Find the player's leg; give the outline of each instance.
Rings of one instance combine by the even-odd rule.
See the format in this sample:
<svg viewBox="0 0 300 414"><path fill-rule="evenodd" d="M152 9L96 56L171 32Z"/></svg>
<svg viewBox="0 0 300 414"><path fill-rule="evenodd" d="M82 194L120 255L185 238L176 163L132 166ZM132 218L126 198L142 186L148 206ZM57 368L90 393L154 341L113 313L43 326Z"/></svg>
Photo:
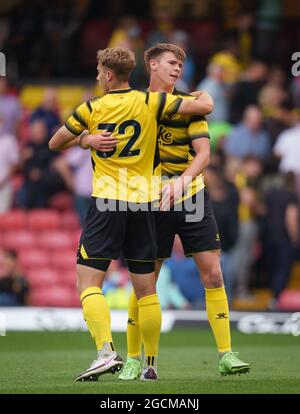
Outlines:
<svg viewBox="0 0 300 414"><path fill-rule="evenodd" d="M139 376L142 348L142 337L140 329L139 318L139 310L137 297L134 289L132 289L129 297L128 310L127 333L127 359L126 363L122 372L119 376L119 379L135 379ZM155 263L155 280L157 281L163 262L162 260L157 260Z"/></svg>
<svg viewBox="0 0 300 414"><path fill-rule="evenodd" d="M83 311L83 315L91 335L96 344L97 354L96 360L92 362L88 369L84 371L76 377L75 381L97 380L98 376L110 372L118 371L122 366L122 361L115 351L112 338L110 323L110 312L101 288L104 280L105 274L110 262L106 260L99 260L97 264L98 269L79 264L77 265L78 283L78 287ZM92 265L93 263L88 264Z"/></svg>
<svg viewBox="0 0 300 414"><path fill-rule="evenodd" d="M234 373L238 371L243 372L250 369L250 365L240 361L238 362L236 355L231 352L231 341L229 317L229 309L227 297L224 285L220 262L220 243L216 221L209 200L208 193L204 190L204 211L203 218L198 221L181 223L180 230L180 236L183 246L186 255L192 255L199 270L200 276L205 289L206 303L206 310L211 328L216 342L220 357L220 365L222 358L226 356L227 366L228 366L227 373ZM220 372L223 370L219 366Z"/></svg>
<svg viewBox="0 0 300 414"><path fill-rule="evenodd" d="M129 265L130 274L135 293L137 298L139 327L144 347L144 354L143 369L141 379L146 380L157 380L157 363L158 351L161 327L161 309L155 286L156 282L154 271L154 262L143 263L131 261Z"/></svg>
<svg viewBox="0 0 300 414"><path fill-rule="evenodd" d="M250 365L242 361L237 357L237 353L233 353L231 347L231 340L228 302L223 280L220 263L220 251L207 251L194 254L193 256L200 273L202 282L205 288L206 306L206 310L208 318L217 346L220 358L219 363L219 370L222 375L228 375L232 374L245 373L250 370Z"/></svg>
<svg viewBox="0 0 300 414"><path fill-rule="evenodd" d="M77 376L76 381L89 380L96 380L98 376L108 372L113 372L120 369L123 363L115 351L112 339L110 324L110 312L101 288L111 259L118 257L120 249L120 244L119 239L122 243L122 217L115 212L99 212L96 205L96 199L92 198L80 242L77 261L77 283L83 310L83 315L92 337L95 341L97 352L97 358L88 369ZM116 226L117 221L118 232L114 230Z"/></svg>
<svg viewBox="0 0 300 414"><path fill-rule="evenodd" d="M146 212L136 212L135 216L131 216L131 221L128 227L127 241L125 241L126 248L124 250L124 254L129 258L128 262L128 266L132 274L143 274L152 273L154 269L154 260L157 256L156 239L155 226L153 213L149 212L149 216ZM142 341L141 324L139 318L139 311L140 307L138 301L140 297L145 296L140 287L138 299L134 289L130 294L128 314L127 337L127 343L128 349L127 360L119 377L121 379L127 380L137 378L140 367ZM145 280L148 284L150 280L148 276ZM145 312L142 310L142 318Z"/></svg>
<svg viewBox="0 0 300 414"><path fill-rule="evenodd" d="M229 319L229 308L220 265L220 251L205 251L192 254L198 268L205 290L206 304L206 308L208 319L214 335L219 353L223 353L231 351L231 341Z"/></svg>

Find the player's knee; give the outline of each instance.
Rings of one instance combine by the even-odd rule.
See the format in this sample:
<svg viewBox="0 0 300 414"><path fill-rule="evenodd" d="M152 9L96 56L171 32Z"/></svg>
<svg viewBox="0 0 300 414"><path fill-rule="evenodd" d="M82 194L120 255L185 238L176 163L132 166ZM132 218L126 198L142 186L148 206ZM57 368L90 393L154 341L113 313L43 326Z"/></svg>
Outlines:
<svg viewBox="0 0 300 414"><path fill-rule="evenodd" d="M218 288L223 286L223 281L222 272L220 267L219 265L217 266L213 266L202 275L201 274L202 281L206 289L207 288Z"/></svg>

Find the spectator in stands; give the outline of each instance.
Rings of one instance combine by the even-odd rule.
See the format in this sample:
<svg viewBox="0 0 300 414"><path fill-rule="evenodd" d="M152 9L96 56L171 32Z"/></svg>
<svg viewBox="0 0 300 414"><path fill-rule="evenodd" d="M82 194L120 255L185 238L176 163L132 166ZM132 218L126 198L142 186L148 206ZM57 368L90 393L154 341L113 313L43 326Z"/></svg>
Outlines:
<svg viewBox="0 0 300 414"><path fill-rule="evenodd" d="M236 272L236 292L239 298L252 299L249 292L251 275L252 268L257 258L256 253L256 247L258 242L260 227L260 219L265 213L265 208L261 200L261 190L263 167L262 161L253 156L248 156L243 159L238 173L235 178L239 192L240 201L238 210L239 216L239 225L237 242L233 250L234 267Z"/></svg>
<svg viewBox="0 0 300 414"><path fill-rule="evenodd" d="M50 87L45 89L43 100L42 104L33 112L30 118L31 123L36 120L40 120L44 121L47 126L48 134L48 138L53 135L60 125L61 121L59 116L57 102L57 91L54 87Z"/></svg>
<svg viewBox="0 0 300 414"><path fill-rule="evenodd" d="M80 219L81 224L83 224L92 191L92 166L90 152L88 151L84 151L78 147L74 147L70 149L57 160L56 164L56 168L63 178L67 186L74 194L74 205Z"/></svg>
<svg viewBox="0 0 300 414"><path fill-rule="evenodd" d="M12 205L13 201L13 190L11 182L11 178L16 168L19 161L19 150L17 142L15 136L11 133L5 132L5 120L0 118L0 213L9 210Z"/></svg>
<svg viewBox="0 0 300 414"><path fill-rule="evenodd" d="M147 83L147 76L144 67L144 44L143 40L141 36L141 29L139 25L138 20L133 16L125 16L120 19L119 23L116 28L113 32L108 44L108 48L115 47L120 47L127 48L131 50L135 53L136 59L136 66L131 76L130 81L131 86L136 89L141 88L145 88Z"/></svg>
<svg viewBox="0 0 300 414"><path fill-rule="evenodd" d="M300 142L299 138L300 130L300 119L297 124L293 127L289 129L283 131L278 137L273 150L275 155L280 159L279 170L283 173L291 172L294 173L296 182L296 191L300 201Z"/></svg>
<svg viewBox="0 0 300 414"><path fill-rule="evenodd" d="M29 296L30 288L28 282L20 272L17 254L15 251L0 251L0 306L21 306L29 304Z"/></svg>
<svg viewBox="0 0 300 414"><path fill-rule="evenodd" d="M207 118L211 121L227 121L229 116L228 99L227 92L228 88L224 81L224 68L216 63L210 63L207 68L207 75L198 85L196 90L204 90L208 92L212 97L215 103L214 110Z"/></svg>
<svg viewBox="0 0 300 414"><path fill-rule="evenodd" d="M178 286L172 279L172 274L170 268L165 264L163 264L160 273L157 283L156 288L157 286L157 292L160 300L161 308L164 309L187 309L191 306L188 301L181 292Z"/></svg>
<svg viewBox="0 0 300 414"><path fill-rule="evenodd" d="M294 77L291 83L291 91L294 105L299 108L300 106L300 76L296 76L298 77Z"/></svg>
<svg viewBox="0 0 300 414"><path fill-rule="evenodd" d="M258 105L258 97L259 93L265 82L267 76L268 70L267 66L262 62L254 61L250 66L246 72L243 78L239 82L234 85L232 93L230 108L230 121L233 123L238 123L240 122L247 107L251 105Z"/></svg>
<svg viewBox="0 0 300 414"><path fill-rule="evenodd" d="M2 124L2 133L5 133L15 135L18 133L19 124L21 119L21 108L18 100L14 95L9 94L8 89L8 82L6 77L0 77L0 121Z"/></svg>
<svg viewBox="0 0 300 414"><path fill-rule="evenodd" d="M211 166L205 170L205 182L210 194L212 206L218 226L221 243L222 252L221 253L221 265L229 304L232 299L236 276L236 272L234 267L233 250L237 240L238 230L238 209L239 197L238 192L235 186L225 180L221 171Z"/></svg>
<svg viewBox="0 0 300 414"><path fill-rule="evenodd" d="M173 20L172 11L167 5L163 5L159 7L156 7L154 10L155 28L150 34L146 40L146 48L150 48L157 43L169 43L169 38L172 32L174 23Z"/></svg>
<svg viewBox="0 0 300 414"><path fill-rule="evenodd" d="M194 81L196 68L194 58L191 52L189 35L185 31L181 30L176 30L171 33L169 37L169 43L175 44L183 49L187 54L182 73L181 78L177 81L176 86L177 89L187 92L189 92L194 89Z"/></svg>
<svg viewBox="0 0 300 414"><path fill-rule="evenodd" d="M20 207L27 208L44 208L48 206L48 199L56 193L65 189L65 185L63 180L55 168L55 160L59 155L58 153L50 152L48 148L48 134L47 127L44 121L40 120L35 120L31 125L31 131L30 140L23 150L21 156L23 164L24 182L18 196L18 200Z"/></svg>
<svg viewBox="0 0 300 414"><path fill-rule="evenodd" d="M254 155L260 159L265 160L269 158L271 154L271 147L270 136L263 127L263 121L262 114L259 108L253 105L246 108L243 120L243 122L238 125L233 129L225 143L225 151L227 155L233 156L242 159L250 155Z"/></svg>
<svg viewBox="0 0 300 414"><path fill-rule="evenodd" d="M283 178L280 188L273 187L266 193L265 200L267 208L267 213L265 217L265 238L267 267L269 279L273 294L273 297L269 304L269 308L273 310L276 309L279 296L287 284L290 276L293 262L294 261L296 248L299 248L299 207L297 197L295 191L295 178L293 173L286 173Z"/></svg>
<svg viewBox="0 0 300 414"><path fill-rule="evenodd" d="M222 46L222 50L214 54L211 58L210 62L218 65L224 68L224 80L226 84L231 85L236 83L240 79L242 67L240 62L237 56L238 54L238 46L234 38L230 38L225 39Z"/></svg>
<svg viewBox="0 0 300 414"><path fill-rule="evenodd" d="M292 102L292 97L288 90L285 72L279 67L273 67L270 71L267 82L261 90L258 97L259 105L262 110L264 117L264 124L271 136L272 144L274 144L279 134L285 129L292 125L293 121Z"/></svg>

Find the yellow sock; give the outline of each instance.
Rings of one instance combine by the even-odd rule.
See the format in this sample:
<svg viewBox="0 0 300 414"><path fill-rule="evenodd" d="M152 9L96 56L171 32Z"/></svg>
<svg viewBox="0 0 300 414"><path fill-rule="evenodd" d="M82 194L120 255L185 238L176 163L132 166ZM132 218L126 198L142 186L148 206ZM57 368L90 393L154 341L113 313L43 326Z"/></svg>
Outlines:
<svg viewBox="0 0 300 414"><path fill-rule="evenodd" d="M214 335L217 346L219 352L226 352L231 351L231 340L229 318L229 310L226 292L224 286L220 288L210 289L205 289L206 295L206 309L208 317L209 322Z"/></svg>
<svg viewBox="0 0 300 414"><path fill-rule="evenodd" d="M84 318L86 322L92 337L96 344L97 350L102 349L104 343L106 342L110 343L113 351L112 338L110 324L110 312L104 296L101 289L97 287L89 287L83 291L80 297L82 305Z"/></svg>
<svg viewBox="0 0 300 414"><path fill-rule="evenodd" d="M159 300L157 294L154 294L143 297L138 300L139 316L138 314L140 330L144 346L145 358L149 358L150 361L155 361L158 354L158 349L160 336L161 326L161 309Z"/></svg>
<svg viewBox="0 0 300 414"><path fill-rule="evenodd" d="M140 331L138 316L138 302L134 290L132 290L129 298L128 311L127 335L127 342L128 356L134 358L139 358L141 355L141 351L142 339Z"/></svg>

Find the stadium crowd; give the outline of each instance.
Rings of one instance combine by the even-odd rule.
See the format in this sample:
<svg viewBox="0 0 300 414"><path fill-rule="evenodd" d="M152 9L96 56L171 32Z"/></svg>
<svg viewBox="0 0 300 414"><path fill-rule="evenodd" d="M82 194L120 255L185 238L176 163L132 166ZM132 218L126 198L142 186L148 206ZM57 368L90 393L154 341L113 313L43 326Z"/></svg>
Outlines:
<svg viewBox="0 0 300 414"><path fill-rule="evenodd" d="M300 246L299 213L300 191L300 76L292 77L290 69L285 63L280 40L277 48L272 45L282 32L282 16L275 0L270 10L272 25L263 19L263 0L258 8L256 17L248 10L241 9L229 29L220 32L217 19L177 21L166 7L155 7L152 21L132 16L123 16L116 25L97 10L96 1L74 2L77 7L68 8L69 2L50 2L40 14L40 2L19 2L12 12L1 17L5 23L0 40L8 61L8 77L0 77L0 305L17 304L79 306L75 286L75 252L91 189L91 165L89 152L74 147L64 154L48 151L48 139L78 103L100 93L93 84L96 51L102 47L128 47L136 53L138 64L131 81L133 87L141 89L147 85L147 75L143 63L143 50L157 42L175 43L187 51L188 56L178 88L185 91L207 90L215 100L214 112L208 117L212 153L210 165L204 173L219 228L222 247L222 267L228 298L235 309L243 302L264 309L289 309L289 305L300 308ZM172 258L166 261L160 276L158 290L163 308L197 308L204 305L204 293L193 261L184 257L180 242L176 241ZM127 274L121 260L111 266L104 290L112 307L126 307L129 290ZM259 303L254 289L267 290L267 299ZM14 269L18 255L22 271ZM76 78L76 86L65 85L66 77L69 83ZM25 82L25 78L37 80L41 83ZM82 78L82 86L78 86L78 78ZM73 89L78 92L65 97Z"/></svg>

